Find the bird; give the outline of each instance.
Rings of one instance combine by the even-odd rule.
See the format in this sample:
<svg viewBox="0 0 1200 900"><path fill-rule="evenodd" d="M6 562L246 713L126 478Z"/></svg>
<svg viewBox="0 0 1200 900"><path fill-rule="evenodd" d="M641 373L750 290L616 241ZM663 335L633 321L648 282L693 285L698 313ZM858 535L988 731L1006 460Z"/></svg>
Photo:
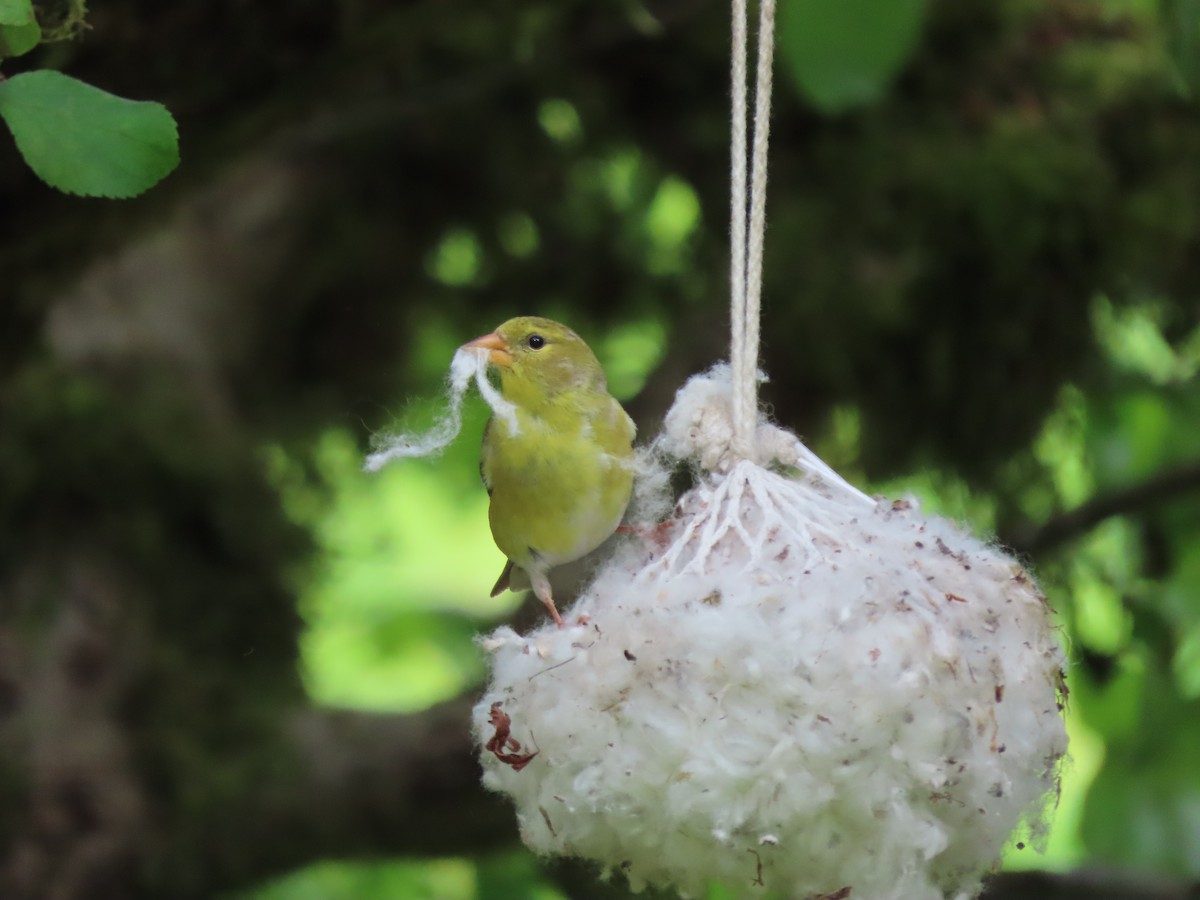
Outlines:
<svg viewBox="0 0 1200 900"><path fill-rule="evenodd" d="M488 372L497 373L500 395L514 406L515 416L492 415L484 429L479 470L489 497L489 523L494 542L508 560L490 595L494 596L514 587L515 570L524 571L536 595L559 627L563 627L547 575L552 568L581 558L599 546L619 527L630 499L634 476L634 422L608 390L604 371L591 348L569 327L545 317L523 316L507 320L494 331L462 345L462 350L487 353Z"/></svg>

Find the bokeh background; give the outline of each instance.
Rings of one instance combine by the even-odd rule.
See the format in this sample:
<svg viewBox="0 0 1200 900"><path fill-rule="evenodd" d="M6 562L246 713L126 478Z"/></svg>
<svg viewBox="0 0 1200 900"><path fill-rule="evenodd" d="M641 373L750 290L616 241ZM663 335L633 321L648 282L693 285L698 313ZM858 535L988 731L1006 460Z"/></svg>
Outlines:
<svg viewBox="0 0 1200 900"><path fill-rule="evenodd" d="M728 5L720 0L310 1L94 0L87 33L3 66L59 68L123 96L164 101L179 119L184 163L166 182L134 202L87 201L55 194L25 170L9 140L0 145L0 898L248 900L585 900L628 896L581 865L540 861L522 851L510 810L480 789L465 715L485 673L474 635L538 611L515 595L486 599L503 560L490 539L476 465L484 407L471 405L461 440L442 457L363 475L360 463L372 432L433 421L454 347L520 312L567 321L591 343L644 435L650 435L681 381L727 352ZM781 0L764 299L764 397L773 415L866 491L906 495L1003 543L1035 570L1059 615L1069 658L1071 756L1046 853L1012 847L988 897L1187 897L1200 890L1200 127L1200 2L1174 0Z"/></svg>

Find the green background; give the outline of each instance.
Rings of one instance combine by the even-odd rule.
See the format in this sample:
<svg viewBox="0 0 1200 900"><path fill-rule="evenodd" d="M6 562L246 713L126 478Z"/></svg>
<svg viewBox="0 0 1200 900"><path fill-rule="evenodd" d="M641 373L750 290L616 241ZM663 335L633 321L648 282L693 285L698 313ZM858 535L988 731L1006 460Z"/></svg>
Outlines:
<svg viewBox="0 0 1200 900"><path fill-rule="evenodd" d="M509 816L479 835L473 787L415 802L372 767L374 805L336 789L315 806L292 716L358 710L404 734L482 684L478 633L537 610L514 594L486 598L503 560L491 541L476 467L485 407L472 398L460 440L441 457L360 472L371 433L433 422L454 348L518 312L565 320L588 339L647 439L682 381L727 353L727 8L722 2L343 3L328 5L98 4L86 35L4 63L4 74L54 67L129 98L162 100L178 119L184 164L157 189L121 206L58 196L36 181L7 144L0 158L0 273L0 748L0 886L46 825L36 814L57 777L30 749L61 710L31 659L74 659L56 642L79 609L72 573L85 570L110 612L83 616L98 661L71 687L74 715L108 723L120 737L143 831L98 812L123 849L113 896L293 900L482 900L625 897L620 885L526 855ZM1179 896L1200 881L1200 138L1197 4L1084 0L996 3L979 0L784 0L781 7L764 293L763 402L844 476L871 494L906 495L1006 546L1034 571L1058 614L1069 659L1071 758L1045 854L1011 847L989 896ZM374 759L358 732L337 733L347 759ZM111 773L88 762L77 777L102 797ZM398 747L437 780L438 761ZM70 870L46 866L40 897Z"/></svg>

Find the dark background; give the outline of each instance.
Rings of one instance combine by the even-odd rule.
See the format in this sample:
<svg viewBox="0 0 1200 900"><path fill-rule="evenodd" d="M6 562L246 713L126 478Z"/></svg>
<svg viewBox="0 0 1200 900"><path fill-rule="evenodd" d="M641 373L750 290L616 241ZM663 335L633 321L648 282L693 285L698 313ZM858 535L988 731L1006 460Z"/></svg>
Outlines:
<svg viewBox="0 0 1200 900"><path fill-rule="evenodd" d="M483 601L499 568L474 471L482 410L474 406L461 442L439 462L404 464L372 480L357 471L370 432L431 417L453 347L520 312L566 320L593 344L644 435L651 435L677 386L727 352L728 8L717 0L265 3L236 0L96 0L86 33L3 66L58 68L122 96L163 101L180 121L182 167L144 197L123 203L63 197L35 180L7 139L0 151L0 898L577 898L624 897L580 866L540 863L521 852L511 811L480 789L465 715L483 672L471 636L514 614L511 600ZM906 493L999 539L1035 569L1061 618L1069 654L1073 756L1047 857L1012 851L1008 865L1063 870L998 876L991 897L1184 897L1200 876L1200 111L1190 90L1200 37L1193 3L854 0L855 28L839 29L827 0L786 0L779 46L764 295L764 402L850 479L874 492Z"/></svg>

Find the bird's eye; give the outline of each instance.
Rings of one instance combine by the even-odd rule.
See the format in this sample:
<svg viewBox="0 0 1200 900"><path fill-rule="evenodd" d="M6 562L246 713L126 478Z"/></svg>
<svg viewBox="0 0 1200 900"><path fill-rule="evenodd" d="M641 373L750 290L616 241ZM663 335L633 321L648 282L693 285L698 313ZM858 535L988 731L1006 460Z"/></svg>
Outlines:
<svg viewBox="0 0 1200 900"><path fill-rule="evenodd" d="M527 342L529 347L534 350L540 349L545 345L546 341L544 337L538 334L533 334L528 337Z"/></svg>

